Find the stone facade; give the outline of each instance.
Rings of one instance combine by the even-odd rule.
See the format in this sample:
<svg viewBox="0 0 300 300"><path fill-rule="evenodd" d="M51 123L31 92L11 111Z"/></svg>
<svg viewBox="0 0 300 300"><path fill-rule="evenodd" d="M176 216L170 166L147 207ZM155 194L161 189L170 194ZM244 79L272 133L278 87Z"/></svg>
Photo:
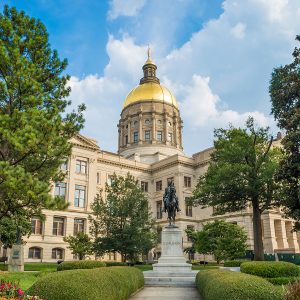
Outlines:
<svg viewBox="0 0 300 300"><path fill-rule="evenodd" d="M161 215L162 198L168 180L173 180L177 191L181 212L177 215L176 222L183 234L183 249L191 245L184 231L188 228L201 229L203 223L221 218L239 225L245 228L248 234L248 241L249 249L253 249L252 213L250 207L243 211L219 216L212 216L213 208L188 207L185 203L185 199L191 196L199 176L206 172L213 148L199 152L189 157L184 154L182 142L182 122L175 97L165 88L161 86L155 74L156 68L149 58L143 68L145 76L141 79L139 96L132 96L132 91L125 101L118 126L119 136L119 147L118 154L102 150L95 140L83 136L79 134L70 141L73 145L72 154L67 163L62 168L66 173L65 182L53 184L52 194L64 196L71 206L65 211L44 211L45 221L33 218L32 223L33 233L26 241L24 248L25 261L56 261L61 259L70 260L75 259L63 240L63 236L73 235L80 231L89 233L88 215L90 211L90 206L98 190L105 187L105 183L109 184L111 176L115 173L119 175L125 175L129 172L138 179L140 185L148 197L153 216L161 226L167 225L166 214ZM300 234L291 233L292 220L283 219L279 208L264 213L262 218L265 253L284 252L299 252ZM158 258L160 250L160 244L150 253L150 258ZM105 256L103 260L119 260L120 256L112 253ZM0 256L5 255L4 250L0 248ZM160 88L161 94L157 93Z"/></svg>

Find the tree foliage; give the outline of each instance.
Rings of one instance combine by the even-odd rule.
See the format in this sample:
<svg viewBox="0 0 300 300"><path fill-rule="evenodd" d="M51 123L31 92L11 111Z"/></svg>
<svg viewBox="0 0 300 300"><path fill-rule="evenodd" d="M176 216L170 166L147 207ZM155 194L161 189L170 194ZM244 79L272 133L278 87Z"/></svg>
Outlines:
<svg viewBox="0 0 300 300"><path fill-rule="evenodd" d="M269 89L271 98L272 108L272 113L277 121L277 125L286 132L282 142L284 149L284 156L280 166L280 170L278 173L278 179L283 187L281 198L284 206L286 214L290 217L300 221L300 125L300 48L296 47L293 52L294 61L291 63L277 68L273 71ZM300 42L300 35L295 38ZM300 229L300 225L298 221L297 228Z"/></svg>
<svg viewBox="0 0 300 300"><path fill-rule="evenodd" d="M275 174L278 168L281 152L278 148L272 147L273 138L269 136L268 128L255 128L254 119L250 117L246 123L246 128L235 128L231 126L229 129L221 129L215 130L215 140L214 142L215 150L212 155L207 172L201 176L193 193L192 202L196 205L200 205L204 207L210 206L214 206L214 214L221 214L243 210L251 204L253 213L254 245L255 259L259 260L263 260L263 248L261 230L261 214L266 210L277 204L276 200L279 186L275 181Z"/></svg>
<svg viewBox="0 0 300 300"><path fill-rule="evenodd" d="M90 237L86 234L82 232L81 232L74 236L64 237L64 241L68 243L69 245L67 248L71 249L73 255L77 255L79 259L79 260L83 260L86 256L86 255L90 255L93 254L93 243Z"/></svg>
<svg viewBox="0 0 300 300"><path fill-rule="evenodd" d="M146 254L150 249L154 247L156 240L156 233L153 229L154 222L152 218L147 197L138 186L136 181L133 176L128 173L126 177L114 175L111 180L111 185L106 184L105 191L106 199L103 198L103 191L100 191L91 207L94 213L89 216L91 234L95 239L95 251L100 257L104 253L113 252L117 252L121 254L123 260L134 260L138 254Z"/></svg>
<svg viewBox="0 0 300 300"><path fill-rule="evenodd" d="M246 240L247 242L247 235L244 229L237 225L225 222L224 220L218 220L204 225L202 231L195 232L195 247L198 253L203 254L209 254L214 255L215 259L219 262L223 260L229 260L234 259L240 257L244 255L247 247Z"/></svg>
<svg viewBox="0 0 300 300"><path fill-rule="evenodd" d="M11 218L18 224L18 216L29 220L32 215L39 215L43 207L51 208L64 207L59 199L51 199L49 194L50 188L50 183L62 179L63 174L59 172L59 167L70 154L71 146L67 141L83 127L82 111L85 106L80 106L77 112L65 113L66 109L71 102L65 99L70 94L70 89L67 85L70 76L62 75L68 65L66 60L60 60L56 51L51 49L46 28L40 21L26 15L23 11L19 12L14 8L5 7L2 15L0 12L0 213L1 227L5 223L2 218Z"/></svg>

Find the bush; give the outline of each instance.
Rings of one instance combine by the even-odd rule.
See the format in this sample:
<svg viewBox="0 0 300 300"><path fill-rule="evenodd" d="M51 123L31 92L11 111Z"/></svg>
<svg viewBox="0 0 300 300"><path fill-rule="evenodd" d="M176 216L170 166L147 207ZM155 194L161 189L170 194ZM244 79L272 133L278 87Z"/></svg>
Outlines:
<svg viewBox="0 0 300 300"><path fill-rule="evenodd" d="M197 274L196 281L197 287L204 300L214 300L218 299L227 300L276 300L282 299L282 295L281 292L265 279L243 273L224 270L210 270L206 271L202 271Z"/></svg>
<svg viewBox="0 0 300 300"><path fill-rule="evenodd" d="M241 264L245 262L245 260L233 260L229 261L225 261L224 263L224 267L240 267Z"/></svg>
<svg viewBox="0 0 300 300"><path fill-rule="evenodd" d="M300 281L296 282L287 286L285 295L284 296L284 300L300 300Z"/></svg>
<svg viewBox="0 0 300 300"><path fill-rule="evenodd" d="M58 265L57 267L57 271L71 270L78 269L92 269L96 268L105 267L106 265L104 262L91 260L82 260L80 261L76 261L64 262Z"/></svg>
<svg viewBox="0 0 300 300"><path fill-rule="evenodd" d="M259 261L256 261L252 262L245 262L241 264L241 272L258 276L263 277L271 278L278 277L298 277L299 273L299 271L298 267L294 264L286 262L280 262L262 261L264 262Z"/></svg>
<svg viewBox="0 0 300 300"><path fill-rule="evenodd" d="M105 263L107 267L118 266L127 266L127 263L123 262L109 261L107 262L103 262Z"/></svg>
<svg viewBox="0 0 300 300"><path fill-rule="evenodd" d="M121 300L126 299L134 292L144 285L144 278L142 272L136 268L124 267L114 267L112 268L101 268L90 270L72 270L53 273L41 278L29 288L28 293L40 296L44 300L66 300L83 299L96 300L100 299L111 300Z"/></svg>
<svg viewBox="0 0 300 300"><path fill-rule="evenodd" d="M299 277L278 277L274 278L267 278L265 279L274 285L285 285L299 281L300 279Z"/></svg>

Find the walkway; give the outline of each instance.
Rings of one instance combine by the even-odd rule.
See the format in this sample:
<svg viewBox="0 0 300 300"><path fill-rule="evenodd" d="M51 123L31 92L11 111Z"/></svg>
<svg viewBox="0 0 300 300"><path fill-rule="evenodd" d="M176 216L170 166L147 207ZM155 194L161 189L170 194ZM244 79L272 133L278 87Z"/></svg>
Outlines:
<svg viewBox="0 0 300 300"><path fill-rule="evenodd" d="M196 288L194 287L147 287L146 285L146 287L128 300L201 300L200 296Z"/></svg>

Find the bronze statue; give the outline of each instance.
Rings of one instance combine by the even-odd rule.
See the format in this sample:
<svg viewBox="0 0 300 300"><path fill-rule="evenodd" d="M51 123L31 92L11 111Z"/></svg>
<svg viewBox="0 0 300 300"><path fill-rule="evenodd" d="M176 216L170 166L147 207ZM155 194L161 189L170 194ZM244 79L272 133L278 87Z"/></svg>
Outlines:
<svg viewBox="0 0 300 300"><path fill-rule="evenodd" d="M173 182L171 180L169 183L168 181L168 185L165 189L165 192L163 197L163 201L164 205L163 211L168 213L169 226L173 227L174 225L175 227L175 222L176 212L178 212L180 211L179 207L178 198L176 195L176 190Z"/></svg>

